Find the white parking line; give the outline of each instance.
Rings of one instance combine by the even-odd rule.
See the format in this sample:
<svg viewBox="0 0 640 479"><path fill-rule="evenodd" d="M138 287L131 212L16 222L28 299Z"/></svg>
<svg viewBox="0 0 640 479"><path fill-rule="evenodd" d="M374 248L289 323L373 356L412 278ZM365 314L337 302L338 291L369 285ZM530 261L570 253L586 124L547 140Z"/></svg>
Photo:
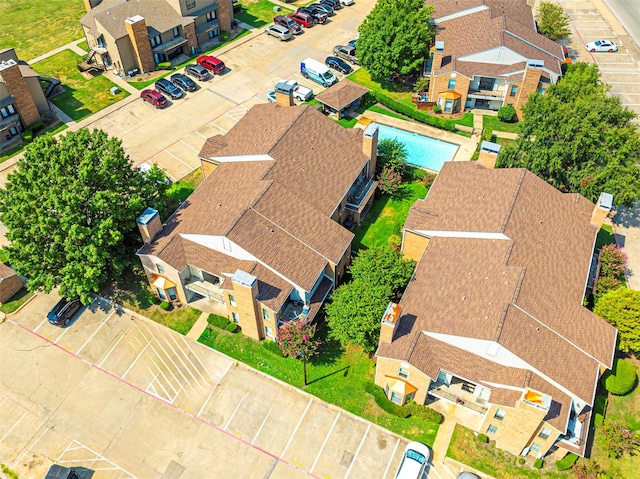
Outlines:
<svg viewBox="0 0 640 479"><path fill-rule="evenodd" d="M11 466L20 464L22 460L33 448L42 438L49 430L49 426L45 426L43 432L39 435L35 441L30 442L29 448L25 448L24 452L15 460L14 459L13 463L9 465Z"/></svg>
<svg viewBox="0 0 640 479"><path fill-rule="evenodd" d="M258 430L253 438L251 442L251 444L255 444L255 442L257 439L267 420L268 419L273 408L273 404L272 404L262 422Z"/></svg>
<svg viewBox="0 0 640 479"><path fill-rule="evenodd" d="M151 374L153 378L147 387L147 390L149 387L153 387L154 382L158 381L157 382L160 387L164 391L166 400L172 402L170 400L171 396L164 386L163 386L161 382L157 380L158 376L166 377L162 373L158 367L158 371L155 375L149 366L145 365L149 373ZM169 386L173 389L174 397L177 396L177 391L172 387L169 382ZM160 397L157 393L156 396ZM154 386L154 391L156 390ZM157 369L157 364L156 367Z"/></svg>
<svg viewBox="0 0 640 479"><path fill-rule="evenodd" d="M195 382L198 387L204 392L208 389L200 383L200 380L196 377L192 371L192 367L193 368L203 380L205 378L197 370L189 360L191 367L185 363L183 357L187 356L183 350L178 345L173 338L173 335L170 335L168 341L166 341L166 346L171 350L173 354L182 365L183 369L185 369ZM171 345L172 340L176 344L177 350ZM177 363L175 367L178 367Z"/></svg>
<svg viewBox="0 0 640 479"><path fill-rule="evenodd" d="M182 138L180 141L180 142L189 148L193 151L197 153L199 153L199 151L194 148L183 140Z"/></svg>
<svg viewBox="0 0 640 479"><path fill-rule="evenodd" d="M385 479L391 466L391 464L394 459L395 454L397 449L400 442L400 439L398 438L394 447L393 451L383 474L382 479Z"/></svg>
<svg viewBox="0 0 640 479"><path fill-rule="evenodd" d="M2 443L4 440L11 432L24 418L24 417L29 413L25 411L23 414L12 426L0 439L0 443Z"/></svg>
<svg viewBox="0 0 640 479"><path fill-rule="evenodd" d="M238 403L232 414L227 422L223 428L226 432L227 429L241 405L250 392L248 390L242 397Z"/></svg>
<svg viewBox="0 0 640 479"><path fill-rule="evenodd" d="M63 329L65 330L54 340L55 345L56 344L59 344L59 342L61 339L70 329L71 328L67 327Z"/></svg>
<svg viewBox="0 0 640 479"><path fill-rule="evenodd" d="M173 370L167 364L156 349L152 345L151 348L157 357L162 363L166 370L175 381L178 386L183 384L175 374ZM168 357L171 362L175 368L178 374L182 376L184 382L190 386L190 382L188 380L173 361ZM153 360L155 365L155 357Z"/></svg>
<svg viewBox="0 0 640 479"><path fill-rule="evenodd" d="M148 342L130 365L125 372L121 377L123 380L130 371L138 360L144 353L151 343L149 342Z"/></svg>
<svg viewBox="0 0 640 479"><path fill-rule="evenodd" d="M211 381L217 384L219 381L214 378L210 373L207 367L203 364L198 356L192 348L185 336L179 336L184 344L191 352L196 360L200 365L202 369L206 372L207 376L211 379ZM227 369L228 371L232 363L231 363ZM187 357L191 363L191 361L187 354ZM174 338L173 334L171 338ZM226 376L226 370L225 373ZM194 367L195 369L195 364Z"/></svg>
<svg viewBox="0 0 640 479"><path fill-rule="evenodd" d="M163 151L171 156L175 159L189 168L192 169L192 166L183 161L175 155L169 151L168 147L167 149L163 150Z"/></svg>
<svg viewBox="0 0 640 479"><path fill-rule="evenodd" d="M123 331L121 335L109 352L107 354L98 365L98 367L102 367L102 364L107 360L110 355L115 349L126 334L126 331Z"/></svg>
<svg viewBox="0 0 640 479"><path fill-rule="evenodd" d="M355 453L344 479L347 479L356 461L358 455L363 445L372 424L368 424L367 430L365 432Z"/></svg>
<svg viewBox="0 0 640 479"><path fill-rule="evenodd" d="M313 473L313 471L324 449L333 430L340 416L340 412L338 412L327 434L317 455L314 462L309 471L311 473Z"/></svg>
<svg viewBox="0 0 640 479"><path fill-rule="evenodd" d="M310 399L298 422L287 443L284 449L280 455L280 457L283 457L291 443L299 427L314 399Z"/></svg>
<svg viewBox="0 0 640 479"><path fill-rule="evenodd" d="M42 321L42 322L32 331L37 332L40 327L48 321L49 320L45 317Z"/></svg>
<svg viewBox="0 0 640 479"><path fill-rule="evenodd" d="M107 316L107 317L100 325L96 330L74 354L79 355L80 352L93 338L115 313L115 309L114 311Z"/></svg>

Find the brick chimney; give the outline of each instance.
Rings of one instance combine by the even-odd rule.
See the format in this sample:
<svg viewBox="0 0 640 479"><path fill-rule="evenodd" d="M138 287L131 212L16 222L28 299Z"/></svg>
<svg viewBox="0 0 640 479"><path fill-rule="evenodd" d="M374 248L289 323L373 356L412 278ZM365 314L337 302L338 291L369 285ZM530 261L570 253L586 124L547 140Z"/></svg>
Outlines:
<svg viewBox="0 0 640 479"><path fill-rule="evenodd" d="M131 41L141 73L146 73L156 69L155 61L153 55L145 21L143 17L137 14L136 16L128 18L124 21L126 30Z"/></svg>
<svg viewBox="0 0 640 479"><path fill-rule="evenodd" d="M142 238L144 243L147 244L151 243L158 233L162 231L163 227L158 211L149 207L138 217L136 221Z"/></svg>
<svg viewBox="0 0 640 479"><path fill-rule="evenodd" d="M12 59L0 63L0 76L3 80L10 94L14 97L18 112L24 126L27 127L36 122L42 120L34 100L30 92L27 84L20 70L18 63Z"/></svg>
<svg viewBox="0 0 640 479"><path fill-rule="evenodd" d="M612 208L613 206L613 196L608 193L602 192L593 210L591 220L591 224L598 229L600 229Z"/></svg>
<svg viewBox="0 0 640 479"><path fill-rule="evenodd" d="M257 303L258 289L258 281L256 277L248 273L237 269L232 278L233 295L235 299L235 306L229 305L235 308L240 321L240 326L244 334L256 340L264 339L265 335L264 331L264 327Z"/></svg>
<svg viewBox="0 0 640 479"><path fill-rule="evenodd" d="M232 0L220 0L218 3L219 7L218 8L217 15L220 28L223 31L231 32L231 23L234 18L234 14L233 9Z"/></svg>
<svg viewBox="0 0 640 479"><path fill-rule="evenodd" d="M381 320L380 343L385 342L389 343L393 341L394 330L399 318L401 311L402 307L398 304L390 302Z"/></svg>
<svg viewBox="0 0 640 479"><path fill-rule="evenodd" d="M293 92L293 87L289 84L283 81L277 83L275 87L276 104L285 107L289 107L294 105Z"/></svg>
<svg viewBox="0 0 640 479"><path fill-rule="evenodd" d="M370 159L369 166L370 176L373 177L375 176L377 161L378 133L378 125L375 123L370 123L364 131L363 136L362 152Z"/></svg>

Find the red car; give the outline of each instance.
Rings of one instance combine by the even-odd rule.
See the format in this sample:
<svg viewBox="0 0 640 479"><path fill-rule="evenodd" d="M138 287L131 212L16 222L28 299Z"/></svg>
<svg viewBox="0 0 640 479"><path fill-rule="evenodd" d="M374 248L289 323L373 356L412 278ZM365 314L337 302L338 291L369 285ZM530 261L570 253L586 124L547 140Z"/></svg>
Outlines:
<svg viewBox="0 0 640 479"><path fill-rule="evenodd" d="M154 90L146 89L141 92L141 98L155 107L156 109L163 108L167 105L168 101L162 94Z"/></svg>
<svg viewBox="0 0 640 479"><path fill-rule="evenodd" d="M206 68L215 74L219 74L224 71L226 67L223 61L215 57L209 55L200 56L197 60L197 63Z"/></svg>
<svg viewBox="0 0 640 479"><path fill-rule="evenodd" d="M303 26L307 28L311 27L317 23L316 19L305 13L297 13L297 12L289 15L288 17L298 24Z"/></svg>

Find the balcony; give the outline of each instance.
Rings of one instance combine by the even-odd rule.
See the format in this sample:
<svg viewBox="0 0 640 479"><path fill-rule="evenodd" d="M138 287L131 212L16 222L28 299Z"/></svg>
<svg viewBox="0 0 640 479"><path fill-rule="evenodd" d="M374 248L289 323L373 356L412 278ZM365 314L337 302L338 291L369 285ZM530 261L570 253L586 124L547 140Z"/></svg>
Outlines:
<svg viewBox="0 0 640 479"><path fill-rule="evenodd" d="M347 199L347 207L354 210L361 212L364 208L374 192L377 182L367 177L359 177L350 188Z"/></svg>
<svg viewBox="0 0 640 479"><path fill-rule="evenodd" d="M190 276L184 279L184 288L200 295L220 302L224 302L224 295L223 291L220 287L220 283L214 283L192 276Z"/></svg>
<svg viewBox="0 0 640 479"><path fill-rule="evenodd" d="M441 398L455 403L458 405L474 411L480 414L486 414L488 408L486 404L486 400L480 397L475 395L469 390L469 386L476 387L469 383L456 379L449 385L440 381L433 382L428 392L432 396Z"/></svg>
<svg viewBox="0 0 640 479"><path fill-rule="evenodd" d="M505 98L506 91L504 88L500 88L493 90L485 90L469 88L468 97L471 98L491 100L501 99Z"/></svg>
<svg viewBox="0 0 640 479"><path fill-rule="evenodd" d="M590 421L591 411L589 408L587 411L579 415L572 413L567 426L567 433L559 437L559 441L562 441L576 448L584 449L583 448L586 442Z"/></svg>
<svg viewBox="0 0 640 479"><path fill-rule="evenodd" d="M187 39L181 36L178 36L167 42L164 42L158 45L152 47L152 53L164 53L176 48L183 44L187 43Z"/></svg>
<svg viewBox="0 0 640 479"><path fill-rule="evenodd" d="M196 27L196 34L199 35L205 33L207 33L215 29L219 29L219 23L217 19L210 21Z"/></svg>
<svg viewBox="0 0 640 479"><path fill-rule="evenodd" d="M298 301L288 300L285 304L282 310L280 317L279 325L289 321L298 320L306 321L309 316L311 309L309 305L305 305L302 301Z"/></svg>
<svg viewBox="0 0 640 479"><path fill-rule="evenodd" d="M11 126L16 126L14 125L19 124L20 120L19 114L17 112L6 117L4 117L0 116L0 130L2 130Z"/></svg>

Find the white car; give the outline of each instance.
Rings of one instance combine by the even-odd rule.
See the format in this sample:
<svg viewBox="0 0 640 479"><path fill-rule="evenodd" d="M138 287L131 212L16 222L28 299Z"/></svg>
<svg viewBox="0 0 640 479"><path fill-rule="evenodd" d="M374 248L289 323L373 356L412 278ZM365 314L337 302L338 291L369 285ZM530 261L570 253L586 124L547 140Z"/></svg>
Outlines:
<svg viewBox="0 0 640 479"><path fill-rule="evenodd" d="M592 52L616 52L618 49L617 44L608 40L598 40L593 42L587 43L585 46L587 51Z"/></svg>
<svg viewBox="0 0 640 479"><path fill-rule="evenodd" d="M341 5L346 6L350 6L354 4L354 0L340 0Z"/></svg>
<svg viewBox="0 0 640 479"><path fill-rule="evenodd" d="M422 479L428 465L431 453L427 446L419 442L413 442L409 443L406 447L400 464L395 476L395 479Z"/></svg>
<svg viewBox="0 0 640 479"><path fill-rule="evenodd" d="M312 89L306 87L299 84L294 80L282 80L275 85L276 90L289 89L289 88L293 90L293 97L298 100L302 102L312 99L314 94Z"/></svg>

